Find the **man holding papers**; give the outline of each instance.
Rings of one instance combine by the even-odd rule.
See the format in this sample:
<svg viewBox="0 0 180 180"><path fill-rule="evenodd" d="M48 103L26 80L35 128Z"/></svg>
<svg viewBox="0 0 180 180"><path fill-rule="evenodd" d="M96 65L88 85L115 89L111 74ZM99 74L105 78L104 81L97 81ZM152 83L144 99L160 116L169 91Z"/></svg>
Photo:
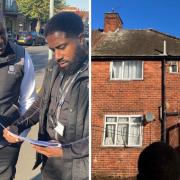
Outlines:
<svg viewBox="0 0 180 180"><path fill-rule="evenodd" d="M25 129L30 127L38 122L39 122L39 140L44 141L48 141L59 142L63 147L54 147L50 146L46 147L42 146L34 145L33 146L38 153L35 168L42 162L42 169L41 176L42 180L88 180L88 156L89 150L88 141L88 127L89 121L88 117L89 103L89 95L88 82L89 78L88 69L88 49L83 34L83 24L81 18L76 14L69 12L61 12L50 19L47 24L45 30L45 34L49 47L54 53L54 59L49 61L46 71L42 89L37 99L24 116L20 118L11 126L4 130L4 137L10 142L15 143L17 139L10 135L9 131L18 134Z"/></svg>

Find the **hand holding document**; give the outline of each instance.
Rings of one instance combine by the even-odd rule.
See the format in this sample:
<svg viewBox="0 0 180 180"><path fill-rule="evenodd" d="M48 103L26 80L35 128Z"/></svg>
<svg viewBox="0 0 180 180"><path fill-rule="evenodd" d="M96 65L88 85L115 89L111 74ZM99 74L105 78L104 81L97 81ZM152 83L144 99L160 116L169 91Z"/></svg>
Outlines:
<svg viewBox="0 0 180 180"><path fill-rule="evenodd" d="M45 141L34 140L26 137L20 136L22 135L17 135L13 133L7 128L5 128L0 122L0 126L4 128L2 129L5 129L6 135L4 136L10 136L14 138L15 139L17 139L17 142L21 141L25 141L30 143L31 144L39 146L48 147L61 147L61 144L59 142Z"/></svg>
<svg viewBox="0 0 180 180"><path fill-rule="evenodd" d="M9 131L9 133L11 136L16 138L22 141L25 141L30 143L30 144L46 147L61 147L61 144L59 142L55 142L43 141L35 140L25 137L18 135L15 134Z"/></svg>

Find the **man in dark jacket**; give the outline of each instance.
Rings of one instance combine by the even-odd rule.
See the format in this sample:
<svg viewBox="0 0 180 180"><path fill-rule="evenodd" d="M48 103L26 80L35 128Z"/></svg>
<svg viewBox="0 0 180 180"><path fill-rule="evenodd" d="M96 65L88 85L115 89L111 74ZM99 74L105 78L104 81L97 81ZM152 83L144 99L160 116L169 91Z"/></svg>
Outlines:
<svg viewBox="0 0 180 180"><path fill-rule="evenodd" d="M83 24L81 18L76 14L69 12L63 12L56 15L48 21L45 30L45 34L49 47L54 53L54 60L50 61L47 67L43 84L42 90L38 98L25 115L18 119L15 124L9 127L10 131L13 131L19 133L25 129L30 127L39 121L39 140L43 140L47 141L54 140L61 143L63 147L46 147L34 146L37 152L37 160L35 166L36 168L42 161L42 170L41 175L43 180L88 180L88 154L89 150L88 143L88 127L89 121L88 117L89 105L89 95L88 82L89 78L88 67L88 53L85 41L83 35ZM7 130L4 130L4 137L10 142L14 143L17 139L11 137Z"/></svg>
<svg viewBox="0 0 180 180"><path fill-rule="evenodd" d="M20 147L21 143L12 145L7 142L3 137L3 128L2 126L6 127L13 123L16 119L26 111L35 100L35 76L34 69L31 58L24 48L12 42L8 41L5 23L4 18L1 14L0 17L0 125L1 123L0 130L0 180L11 180L15 177L16 168L15 168L18 157Z"/></svg>

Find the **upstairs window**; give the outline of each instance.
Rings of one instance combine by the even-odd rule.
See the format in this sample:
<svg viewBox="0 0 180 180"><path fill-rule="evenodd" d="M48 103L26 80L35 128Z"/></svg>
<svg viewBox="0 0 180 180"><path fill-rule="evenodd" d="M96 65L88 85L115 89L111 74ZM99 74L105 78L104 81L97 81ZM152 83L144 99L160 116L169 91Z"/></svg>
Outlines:
<svg viewBox="0 0 180 180"><path fill-rule="evenodd" d="M143 62L141 61L113 61L112 63L111 61L110 76L111 80L142 80L143 78Z"/></svg>
<svg viewBox="0 0 180 180"><path fill-rule="evenodd" d="M169 72L172 73L178 73L178 61L170 61L169 64L170 65L169 68Z"/></svg>
<svg viewBox="0 0 180 180"><path fill-rule="evenodd" d="M105 146L125 146L132 147L141 146L142 144L142 116L106 116L105 119L104 135L103 144Z"/></svg>
<svg viewBox="0 0 180 180"><path fill-rule="evenodd" d="M5 10L10 11L17 11L17 7L16 0L6 0L5 3Z"/></svg>

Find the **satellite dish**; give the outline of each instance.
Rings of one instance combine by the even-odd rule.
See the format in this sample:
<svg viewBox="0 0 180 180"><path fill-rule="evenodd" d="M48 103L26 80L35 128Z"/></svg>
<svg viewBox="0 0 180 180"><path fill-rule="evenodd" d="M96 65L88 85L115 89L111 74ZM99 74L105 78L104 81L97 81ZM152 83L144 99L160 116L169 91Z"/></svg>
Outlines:
<svg viewBox="0 0 180 180"><path fill-rule="evenodd" d="M147 112L145 116L146 121L148 122L152 122L155 118L153 113L151 112Z"/></svg>

